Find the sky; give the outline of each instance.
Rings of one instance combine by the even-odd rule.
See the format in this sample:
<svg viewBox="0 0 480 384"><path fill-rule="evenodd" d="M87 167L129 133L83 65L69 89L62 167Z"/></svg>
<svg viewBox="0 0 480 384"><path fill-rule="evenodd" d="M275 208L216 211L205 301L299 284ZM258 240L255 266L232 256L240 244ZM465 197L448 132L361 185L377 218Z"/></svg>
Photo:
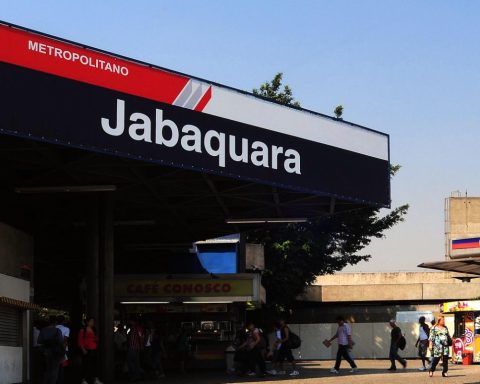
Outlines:
<svg viewBox="0 0 480 384"><path fill-rule="evenodd" d="M480 196L479 160L478 147L480 136L480 1L407 0L265 1L253 0L231 1L222 0L184 1L139 0L67 1L14 1L0 0L0 18L5 21L244 90L251 90L281 71L303 107L331 115L336 105L344 105L344 119L390 134L391 162L403 166L392 182L392 206L410 203L410 210L405 221L386 233L386 239L376 240L363 252L373 255L371 260L346 269L346 271L413 271L420 262L440 260L444 257L444 199L457 190L470 196Z"/></svg>

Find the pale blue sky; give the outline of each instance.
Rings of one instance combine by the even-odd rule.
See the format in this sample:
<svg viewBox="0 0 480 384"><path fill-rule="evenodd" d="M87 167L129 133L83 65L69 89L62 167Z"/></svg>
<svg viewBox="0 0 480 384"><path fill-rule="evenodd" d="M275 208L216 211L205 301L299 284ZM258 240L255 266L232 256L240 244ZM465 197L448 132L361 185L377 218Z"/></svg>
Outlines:
<svg viewBox="0 0 480 384"><path fill-rule="evenodd" d="M388 233L387 239L375 242L370 248L374 259L348 270L376 271L383 270L413 270L421 261L432 261L444 257L443 199L455 190L468 191L469 195L480 195L480 182L477 178L479 161L480 95L480 1L404 1L359 1L228 1L224 0L182 1L10 1L0 0L0 18L6 21L242 89L248 90L273 77L276 72L283 71L287 82L304 107L329 114L338 103L345 106L345 119L391 134L391 162L403 164L402 170L392 183L393 205L409 202L412 207L406 221Z"/></svg>

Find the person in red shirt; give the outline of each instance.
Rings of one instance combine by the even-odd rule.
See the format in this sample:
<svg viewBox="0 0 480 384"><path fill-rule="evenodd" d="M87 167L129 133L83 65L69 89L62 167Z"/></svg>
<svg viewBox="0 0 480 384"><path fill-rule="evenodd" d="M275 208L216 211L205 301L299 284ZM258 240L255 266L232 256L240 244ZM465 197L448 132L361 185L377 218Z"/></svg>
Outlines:
<svg viewBox="0 0 480 384"><path fill-rule="evenodd" d="M140 353L144 350L145 342L145 334L143 329L136 318L131 318L129 322L130 328L128 333L127 342L127 359L128 373L130 381L137 381L144 377L145 373L141 367L140 360Z"/></svg>
<svg viewBox="0 0 480 384"><path fill-rule="evenodd" d="M86 319L84 328L81 329L78 336L78 344L83 354L82 362L83 372L83 378L81 384L88 384L89 382L93 384L103 384L98 378L97 369L97 349L98 339L95 328L95 320L92 316Z"/></svg>

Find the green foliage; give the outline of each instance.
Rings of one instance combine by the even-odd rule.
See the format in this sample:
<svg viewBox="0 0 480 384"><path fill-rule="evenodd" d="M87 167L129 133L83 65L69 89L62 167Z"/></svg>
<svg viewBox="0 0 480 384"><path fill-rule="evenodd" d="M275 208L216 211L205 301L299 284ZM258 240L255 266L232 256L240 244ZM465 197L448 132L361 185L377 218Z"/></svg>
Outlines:
<svg viewBox="0 0 480 384"><path fill-rule="evenodd" d="M282 91L282 85L283 73L280 72L276 74L271 82L266 82L261 85L259 89L253 89L253 93L276 101L282 104L289 105L296 107L300 107L300 103L294 99L291 88L287 85L284 86Z"/></svg>
<svg viewBox="0 0 480 384"><path fill-rule="evenodd" d="M382 238L385 231L402 221L408 210L408 205L402 205L383 216L379 215L379 209L369 207L314 219L306 223L294 224L260 229L249 234L248 241L261 243L265 244L266 266L262 281L267 293L267 301L269 305L287 307L292 303L298 295L302 294L307 286L312 284L318 275L331 274L341 270L348 265L354 265L361 261L370 259L370 255L360 255L359 252L375 238Z"/></svg>
<svg viewBox="0 0 480 384"><path fill-rule="evenodd" d="M266 267L261 281L267 292L267 305L274 309L283 311L289 308L298 296L304 292L306 288L314 282L317 276L327 274L332 274L350 265L354 265L361 261L370 259L370 255L359 253L375 238L383 238L386 230L403 221L408 209L408 205L402 205L381 216L380 208L368 207L338 213L313 219L306 223L293 224L264 227L248 234L248 241L265 244ZM272 81L262 84L259 90L253 89L254 93L273 99L284 104L299 106L298 102L294 100L291 89L286 86L281 91L282 73L278 73ZM338 119L343 112L343 108L340 104L334 111ZM391 177L400 169L400 165L391 165Z"/></svg>
<svg viewBox="0 0 480 384"><path fill-rule="evenodd" d="M401 165L397 164L390 164L390 175L393 176L401 169Z"/></svg>
<svg viewBox="0 0 480 384"><path fill-rule="evenodd" d="M342 119L344 109L342 105L339 105L334 109L334 113L337 119Z"/></svg>

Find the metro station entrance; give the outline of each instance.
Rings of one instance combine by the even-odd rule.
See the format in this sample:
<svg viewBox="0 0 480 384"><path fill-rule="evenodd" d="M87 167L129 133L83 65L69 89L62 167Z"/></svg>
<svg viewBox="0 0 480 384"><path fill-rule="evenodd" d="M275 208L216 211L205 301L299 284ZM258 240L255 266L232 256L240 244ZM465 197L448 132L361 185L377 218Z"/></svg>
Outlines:
<svg viewBox="0 0 480 384"><path fill-rule="evenodd" d="M389 135L312 112L276 104L247 93L18 27L0 23L0 138L1 200L0 221L31 238L31 264L19 261L19 241L0 236L3 250L9 240L8 269L0 264L0 279L13 276L27 283L31 289L30 301L43 308L60 309L70 313L73 351L77 334L86 315L97 318L103 381L112 383L114 367L112 345L114 325L134 313L188 329L195 334L198 360L207 360L216 354L210 347L230 340L246 304L265 300L259 284L249 294L233 296L232 291L206 295L185 294L186 281L181 283L179 293L172 288L171 296L147 295L116 295L116 276L152 276L159 283L189 275L202 279L223 280L223 275L208 272L191 251L192 243L234 233L244 233L257 226L278 225L372 205L385 207L390 205ZM14 374L18 381L28 380L31 367L29 358L22 358L34 345L28 337L5 346L22 369ZM260 274L243 263L232 275L252 274L250 282L260 281ZM31 335L32 323L26 321L22 333ZM108 71L101 61L121 69ZM9 296L10 292L0 290L0 296ZM150 304L146 301L166 302Z"/></svg>
<svg viewBox="0 0 480 384"><path fill-rule="evenodd" d="M265 292L261 286L260 274L207 275L161 276L117 276L115 280L115 292L118 324L126 324L131 317L142 319L142 323L155 327L161 332L167 356L173 357L168 360L167 368L174 368L177 363L175 351L179 337L183 332L188 338L189 359L188 364L189 369L224 367L225 350L233 343L237 331L245 329L247 308L252 309L265 302Z"/></svg>

